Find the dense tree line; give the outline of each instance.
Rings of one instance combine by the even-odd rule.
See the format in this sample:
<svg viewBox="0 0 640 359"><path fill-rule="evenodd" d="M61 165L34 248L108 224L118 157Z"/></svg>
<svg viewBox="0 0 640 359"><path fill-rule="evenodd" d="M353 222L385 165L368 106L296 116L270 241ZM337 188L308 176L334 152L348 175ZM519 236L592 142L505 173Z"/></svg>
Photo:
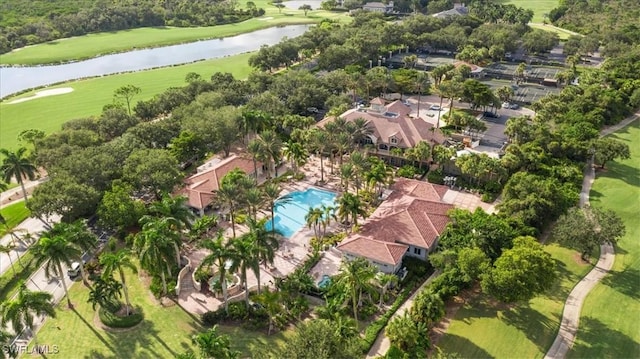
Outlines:
<svg viewBox="0 0 640 359"><path fill-rule="evenodd" d="M149 0L135 1L131 0L123 1L110 0L104 1L23 1L3 1L0 5L0 25L0 53L4 53L16 48L62 38L84 35L88 33L121 30L141 27L162 26L176 26L180 27L197 26L210 26L237 22L265 14L264 10L256 8L255 4L244 9L240 9L235 2L211 0L196 1L184 0L169 0L160 2Z"/></svg>

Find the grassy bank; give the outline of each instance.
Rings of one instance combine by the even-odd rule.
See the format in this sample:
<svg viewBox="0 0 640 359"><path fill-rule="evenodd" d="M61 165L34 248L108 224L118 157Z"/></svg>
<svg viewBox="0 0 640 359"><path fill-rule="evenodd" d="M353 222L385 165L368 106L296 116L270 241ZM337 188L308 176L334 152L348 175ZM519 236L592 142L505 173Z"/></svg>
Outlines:
<svg viewBox="0 0 640 359"><path fill-rule="evenodd" d="M606 171L599 171L590 194L590 203L594 206L613 210L622 218L626 226L626 234L616 245L616 254L614 266L608 276L592 290L585 300L582 310L579 329L574 347L569 353L569 358L635 358L640 357L640 292L640 227L637 220L640 209L640 149L637 145L640 141L640 121L636 120L633 124L610 136L628 144L631 150L631 159L607 163Z"/></svg>
<svg viewBox="0 0 640 359"><path fill-rule="evenodd" d="M172 27L142 28L110 32L98 33L77 37L57 40L16 50L0 56L0 64L17 65L32 65L65 62L90 58L105 54L128 51L134 49L164 46L201 40L233 36L271 27L295 24L303 24L319 22L324 18L346 18L345 13L335 13L319 10L309 12L307 17L302 11L284 9L279 14L276 8L264 2L261 6L266 9L266 15L260 18L251 19L240 23L205 27L180 28Z"/></svg>
<svg viewBox="0 0 640 359"><path fill-rule="evenodd" d="M68 120L100 114L104 105L112 102L114 90L124 85L132 84L142 88L142 93L134 98L134 102L148 99L170 87L186 85L185 78L186 74L190 72L200 73L206 80L215 72L229 72L238 78L245 78L252 71L247 62L251 53L189 64L131 73L120 74L90 79L74 81L50 87L52 88L72 87L74 91L66 94L40 98L10 105L11 100L32 96L36 90L13 98L9 98L0 103L0 111L2 115L0 137L0 142L3 148L14 149L18 146L17 136L22 130L36 128L49 133L59 129L62 124Z"/></svg>
<svg viewBox="0 0 640 359"><path fill-rule="evenodd" d="M533 1L521 0L498 0L499 3L510 4L527 9L530 9L534 11L532 22L542 23L545 18L543 14L548 14L552 9L556 8L559 4L559 0L537 0Z"/></svg>
<svg viewBox="0 0 640 359"><path fill-rule="evenodd" d="M189 314L176 304L166 308L157 303L138 276L128 273L127 281L132 305L141 307L144 313L144 321L133 329L117 331L108 331L96 326L97 314L87 302L89 291L83 284L77 282L70 290L70 297L74 306L73 310L67 309L64 299L57 308L57 319L48 319L38 334L38 344L58 345L59 352L56 357L72 359L77 358L172 358L190 348L196 350L191 341L191 335L203 330L197 318ZM235 327L220 327L220 331L232 335L231 341L235 349L240 350L245 358L250 356L249 348L261 344L273 346L283 342L284 338L282 333L269 336Z"/></svg>
<svg viewBox="0 0 640 359"><path fill-rule="evenodd" d="M553 244L545 247L556 261L559 279L547 295L536 297L528 303L510 306L498 303L482 294L465 304L456 314L447 332L437 344L446 352L458 352L462 358L542 358L555 338L558 330L565 300L575 284L593 267L581 261L578 252Z"/></svg>
<svg viewBox="0 0 640 359"><path fill-rule="evenodd" d="M26 207L25 201L21 201L10 205L0 209L0 213L6 222L6 228L13 228L26 219L30 215L30 211ZM4 228L0 230L0 237L5 234ZM21 191L18 196L22 195Z"/></svg>

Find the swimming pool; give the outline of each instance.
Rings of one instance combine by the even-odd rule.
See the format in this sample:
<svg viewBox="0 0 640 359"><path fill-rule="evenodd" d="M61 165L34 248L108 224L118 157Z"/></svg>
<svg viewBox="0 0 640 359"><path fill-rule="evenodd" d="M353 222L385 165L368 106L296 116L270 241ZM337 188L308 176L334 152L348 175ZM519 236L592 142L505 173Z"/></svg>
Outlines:
<svg viewBox="0 0 640 359"><path fill-rule="evenodd" d="M323 205L334 206L336 195L335 193L314 188L309 188L304 191L295 191L287 195L288 201L277 200L274 212L275 228L284 236L289 238L302 227L306 226L305 218L310 208L315 208ZM271 221L267 221L266 227L269 231L271 228Z"/></svg>

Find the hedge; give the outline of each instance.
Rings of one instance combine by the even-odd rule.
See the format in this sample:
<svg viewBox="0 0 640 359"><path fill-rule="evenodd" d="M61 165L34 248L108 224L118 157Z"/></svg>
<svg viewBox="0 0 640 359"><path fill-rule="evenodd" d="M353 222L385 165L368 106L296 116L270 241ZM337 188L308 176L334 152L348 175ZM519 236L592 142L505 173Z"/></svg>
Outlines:
<svg viewBox="0 0 640 359"><path fill-rule="evenodd" d="M100 307L99 312L99 317L102 323L107 326L113 328L129 328L134 326L140 323L144 319L144 315L141 308L136 308L135 311L128 316L121 317L116 315L108 310L104 308Z"/></svg>
<svg viewBox="0 0 640 359"><path fill-rule="evenodd" d="M372 346L381 330L385 328L388 322L401 305L409 298L413 290L414 284L404 289L396 299L390 309L368 326L365 331L365 336L361 340L360 345L363 353L367 354Z"/></svg>

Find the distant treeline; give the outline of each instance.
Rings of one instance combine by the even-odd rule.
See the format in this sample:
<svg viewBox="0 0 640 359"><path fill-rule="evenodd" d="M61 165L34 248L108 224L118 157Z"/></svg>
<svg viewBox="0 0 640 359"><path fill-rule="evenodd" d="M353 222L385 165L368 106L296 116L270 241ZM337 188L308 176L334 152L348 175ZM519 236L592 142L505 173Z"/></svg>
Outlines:
<svg viewBox="0 0 640 359"><path fill-rule="evenodd" d="M94 32L112 31L153 26L176 26L180 27L199 26L208 26L239 22L264 14L264 10L257 8L253 2L249 2L246 9L239 9L236 1L198 0L103 0L99 1L89 0L84 1L52 0L2 0L0 4L0 53L5 53L13 49L66 37L79 36Z"/></svg>

